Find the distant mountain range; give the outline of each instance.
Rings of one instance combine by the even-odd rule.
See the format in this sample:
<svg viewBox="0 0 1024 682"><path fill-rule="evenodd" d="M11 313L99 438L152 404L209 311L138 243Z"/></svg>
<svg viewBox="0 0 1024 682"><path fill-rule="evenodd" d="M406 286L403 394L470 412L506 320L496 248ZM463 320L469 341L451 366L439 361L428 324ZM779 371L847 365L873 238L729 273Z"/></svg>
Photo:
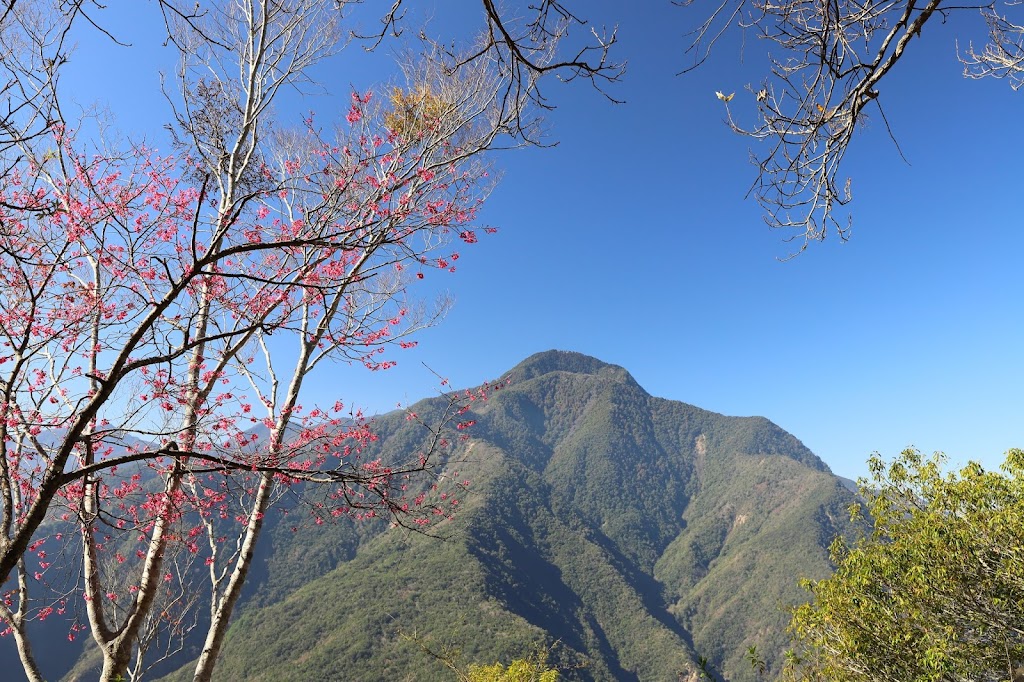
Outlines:
<svg viewBox="0 0 1024 682"><path fill-rule="evenodd" d="M769 680L778 674L786 644L787 606L805 598L796 579L825 577L831 570L826 549L836 534L852 532L847 508L854 499L849 487L797 439L762 417L727 417L683 403L649 396L624 369L577 353L551 351L532 356L509 371L510 384L475 409L459 472L472 483L455 519L443 527L444 540L366 524L338 523L292 532L290 523L272 522L261 544L259 562L217 668L217 680L453 680L451 674L422 649L458 648L465 662L509 661L546 643L568 679L658 681L697 680L697 658L704 657L716 678L740 682L756 679L746 655L753 645L769 664ZM419 434L399 413L377 419L380 452L398 455L418 446ZM190 652L180 658L166 680L191 680ZM435 398L412 408L423 416L442 408Z"/></svg>

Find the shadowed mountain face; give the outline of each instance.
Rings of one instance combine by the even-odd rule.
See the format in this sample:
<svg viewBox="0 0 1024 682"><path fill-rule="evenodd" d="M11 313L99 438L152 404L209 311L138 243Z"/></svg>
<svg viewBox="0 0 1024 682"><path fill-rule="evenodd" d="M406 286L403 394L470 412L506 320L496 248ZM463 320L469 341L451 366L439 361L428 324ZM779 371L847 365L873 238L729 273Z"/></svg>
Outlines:
<svg viewBox="0 0 1024 682"><path fill-rule="evenodd" d="M444 540L371 525L333 524L291 532L292 523L278 513L264 538L250 591L231 630L216 676L220 680L449 680L455 678L420 647L457 646L466 662L488 663L527 655L535 644L556 641L553 660L566 666L568 679L667 681L696 679L697 657L706 657L716 677L737 681L755 679L745 655L754 645L777 674L785 645L786 606L803 599L798 577L823 578L830 570L826 549L837 533L849 533L847 507L854 498L829 469L794 437L763 418L728 417L648 395L625 370L576 353L553 351L534 355L510 371L511 383L476 408L457 474L472 482L455 519L441 528ZM377 422L382 452L400 458L417 447L419 436L400 415L386 415ZM172 679L192 679L185 655ZM414 407L421 416L431 413L431 400Z"/></svg>

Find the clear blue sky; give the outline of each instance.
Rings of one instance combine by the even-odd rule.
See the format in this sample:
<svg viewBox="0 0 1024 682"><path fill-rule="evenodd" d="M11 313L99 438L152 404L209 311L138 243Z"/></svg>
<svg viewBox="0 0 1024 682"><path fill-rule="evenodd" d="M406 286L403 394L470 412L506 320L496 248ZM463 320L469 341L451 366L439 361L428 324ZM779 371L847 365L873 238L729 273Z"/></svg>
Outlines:
<svg viewBox="0 0 1024 682"><path fill-rule="evenodd" d="M742 86L760 80L757 42L749 42L742 62L737 38L722 44L707 65L686 76L675 75L688 63L682 47L697 15L661 0L631 3L578 0L592 21L619 25L618 56L629 61L625 80L611 92L627 104L613 105L583 86L549 84L548 93L558 108L546 118L554 148L504 152L494 159L504 174L482 217L501 231L464 252L458 273L443 280L458 302L442 325L421 335L418 349L393 352L400 365L384 374L340 366L316 388L315 395L381 410L430 395L438 384L423 362L461 387L497 377L533 352L555 348L580 351L627 368L650 393L730 415L763 415L793 433L843 476L863 476L867 455L876 450L889 457L910 445L996 466L1007 447L1024 446L1024 354L1021 350L1024 236L1021 230L1019 96L1000 81L964 81L953 42L975 19L926 28L924 39L879 87L890 122L911 165L903 163L877 118L859 133L847 165L855 193L853 239L845 245L832 239L790 262L778 262L790 247L761 223L759 206L743 197L755 175L747 160L748 141L729 132L715 90L737 91L733 115L753 114L752 98ZM131 50L105 45L84 34L70 74L82 102L107 102L121 128L162 142L161 129L170 116L159 95L158 67L169 67L170 51L156 48L138 1L114 0L105 16L136 43ZM345 97L351 84L363 89L386 77L387 53L366 58L353 46L347 56L319 71L329 92ZM337 97L308 97L281 107L317 111L322 119L341 109ZM460 17L453 27L436 18L434 32L463 32L470 18ZM119 23L127 5L140 13L129 24Z"/></svg>

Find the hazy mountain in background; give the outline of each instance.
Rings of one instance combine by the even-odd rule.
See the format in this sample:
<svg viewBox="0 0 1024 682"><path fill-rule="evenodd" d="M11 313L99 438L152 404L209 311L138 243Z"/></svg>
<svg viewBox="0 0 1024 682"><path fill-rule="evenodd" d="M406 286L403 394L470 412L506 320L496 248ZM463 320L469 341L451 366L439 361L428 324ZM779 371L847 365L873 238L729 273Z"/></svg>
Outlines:
<svg viewBox="0 0 1024 682"><path fill-rule="evenodd" d="M230 632L216 676L223 680L449 680L453 677L420 647L456 646L467 661L487 663L525 655L534 643L557 641L556 657L572 680L693 680L697 656L707 656L715 673L730 680L754 680L745 652L753 644L777 673L788 619L784 607L804 598L796 579L828 575L827 547L836 534L850 531L847 508L854 497L839 478L795 438L764 418L728 417L648 395L625 370L577 353L551 351L531 357L510 371L511 384L478 407L458 475L473 482L455 520L440 528L445 540L345 523L292 532L290 522L275 522L262 545L260 563L245 604ZM417 448L420 433L395 413L377 420L381 451L398 457ZM423 417L442 408L435 399L413 407ZM187 665L173 679L191 679Z"/></svg>

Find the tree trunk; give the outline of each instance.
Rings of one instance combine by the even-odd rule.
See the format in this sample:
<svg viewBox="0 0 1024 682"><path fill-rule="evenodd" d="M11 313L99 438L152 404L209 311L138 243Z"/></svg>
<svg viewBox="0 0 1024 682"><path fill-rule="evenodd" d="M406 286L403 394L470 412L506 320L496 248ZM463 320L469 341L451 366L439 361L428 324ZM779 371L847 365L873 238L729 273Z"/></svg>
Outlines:
<svg viewBox="0 0 1024 682"><path fill-rule="evenodd" d="M99 682L123 682L126 678L126 673L131 661L132 648L130 638L118 637L115 641L101 648L103 655L103 666Z"/></svg>
<svg viewBox="0 0 1024 682"><path fill-rule="evenodd" d="M239 597L252 561L256 544L259 537L265 513L268 507L274 482L272 474L266 472L262 474L254 506L250 513L240 554L223 595L219 600L214 596L216 606L213 611L207 637L195 669L193 682L211 682L214 667L218 658L234 607Z"/></svg>
<svg viewBox="0 0 1024 682"><path fill-rule="evenodd" d="M44 682L44 678L40 672L31 649L30 643L22 629L23 623L13 629L19 656L27 679L31 682Z"/></svg>

